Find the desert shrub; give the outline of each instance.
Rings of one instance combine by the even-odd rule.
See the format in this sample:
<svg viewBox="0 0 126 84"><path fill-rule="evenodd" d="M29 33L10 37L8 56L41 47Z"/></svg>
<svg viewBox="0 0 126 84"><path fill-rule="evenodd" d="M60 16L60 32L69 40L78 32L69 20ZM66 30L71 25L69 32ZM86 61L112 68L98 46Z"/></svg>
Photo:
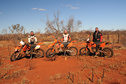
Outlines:
<svg viewBox="0 0 126 84"><path fill-rule="evenodd" d="M34 60L30 60L29 63L29 70L31 70L35 68L35 64L37 63L32 61Z"/></svg>
<svg viewBox="0 0 126 84"><path fill-rule="evenodd" d="M126 72L124 71L120 71L119 74L121 74L125 76L126 76Z"/></svg>
<svg viewBox="0 0 126 84"><path fill-rule="evenodd" d="M18 71L14 71L10 76L10 77L17 78L21 76L21 75L25 75L27 72L27 70L20 70Z"/></svg>
<svg viewBox="0 0 126 84"><path fill-rule="evenodd" d="M0 56L0 67L2 64L2 58Z"/></svg>

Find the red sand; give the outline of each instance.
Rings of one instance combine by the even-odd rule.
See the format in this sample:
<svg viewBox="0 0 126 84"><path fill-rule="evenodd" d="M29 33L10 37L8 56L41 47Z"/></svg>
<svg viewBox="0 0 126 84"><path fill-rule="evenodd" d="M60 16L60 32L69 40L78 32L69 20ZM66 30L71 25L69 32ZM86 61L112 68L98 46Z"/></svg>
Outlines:
<svg viewBox="0 0 126 84"><path fill-rule="evenodd" d="M5 74L4 70L7 71L3 68L8 65L14 65L7 69L11 71L10 72L0 79L0 84L14 84L12 83L18 84L22 84L20 83L25 81L22 79L25 79L30 82L24 83L23 84L64 84L71 84L71 79L69 79L66 77L70 74L67 73L71 72L74 76L74 79L73 84L99 84L97 83L106 84L125 84L126 82L126 50L115 50L114 52L116 56L115 56L111 58L107 58L101 57L95 58L91 56L80 56L78 55L70 58L69 55L66 61L64 57L63 59L63 55L57 57L55 61L51 61L47 58L46 57L42 58L33 58L31 61L29 58L25 58L12 62L8 59L7 58L10 58L6 55L8 55L8 51L7 48L3 47L1 47L0 50L1 51L0 53L4 55L3 58L8 57L5 59L2 59L3 64L0 67L0 78L4 72ZM24 70L24 68L28 72L22 75L18 75L20 76L15 78L13 77L11 77L7 79L4 78L8 75L10 75L16 71ZM78 52L81 47L81 44L83 42L78 42L74 45L78 48ZM101 78L103 73L103 69L105 68L104 76L106 76L103 78L103 82L98 82ZM92 67L94 71L94 82L92 82L88 79L92 79ZM34 66L33 69L29 70L29 63L30 63ZM47 47L47 46L43 45L42 48L46 53ZM71 75L70 78L72 77ZM80 46L78 46L79 44Z"/></svg>

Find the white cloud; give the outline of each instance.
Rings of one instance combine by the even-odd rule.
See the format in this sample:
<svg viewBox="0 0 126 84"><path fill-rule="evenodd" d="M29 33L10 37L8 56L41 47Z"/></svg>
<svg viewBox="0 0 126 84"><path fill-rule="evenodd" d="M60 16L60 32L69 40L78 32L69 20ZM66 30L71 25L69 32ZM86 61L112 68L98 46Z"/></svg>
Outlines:
<svg viewBox="0 0 126 84"><path fill-rule="evenodd" d="M72 7L69 9L79 9L79 7Z"/></svg>
<svg viewBox="0 0 126 84"><path fill-rule="evenodd" d="M3 14L1 11L0 14Z"/></svg>
<svg viewBox="0 0 126 84"><path fill-rule="evenodd" d="M60 6L63 6L61 3Z"/></svg>
<svg viewBox="0 0 126 84"><path fill-rule="evenodd" d="M79 5L79 3L75 3L78 5Z"/></svg>
<svg viewBox="0 0 126 84"><path fill-rule="evenodd" d="M72 6L70 3L69 6Z"/></svg>
<svg viewBox="0 0 126 84"><path fill-rule="evenodd" d="M45 11L46 9L39 8L38 10L40 10Z"/></svg>
<svg viewBox="0 0 126 84"><path fill-rule="evenodd" d="M73 6L71 4L67 4L69 5L65 5L66 7Z"/></svg>
<svg viewBox="0 0 126 84"><path fill-rule="evenodd" d="M67 7L68 7L68 5L64 5Z"/></svg>
<svg viewBox="0 0 126 84"><path fill-rule="evenodd" d="M32 10L37 10L37 8L32 8Z"/></svg>

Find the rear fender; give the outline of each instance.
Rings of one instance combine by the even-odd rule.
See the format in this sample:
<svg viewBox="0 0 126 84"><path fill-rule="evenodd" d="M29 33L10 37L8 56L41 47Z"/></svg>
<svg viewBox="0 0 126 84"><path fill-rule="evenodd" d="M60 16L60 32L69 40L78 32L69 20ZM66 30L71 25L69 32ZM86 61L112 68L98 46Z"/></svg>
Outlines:
<svg viewBox="0 0 126 84"><path fill-rule="evenodd" d="M82 46L86 46L88 44L86 43L82 43Z"/></svg>
<svg viewBox="0 0 126 84"><path fill-rule="evenodd" d="M72 41L68 44L68 47L71 47L72 46L75 41L76 43L76 40Z"/></svg>
<svg viewBox="0 0 126 84"><path fill-rule="evenodd" d="M41 43L36 44L39 45L40 45L44 43L45 42L41 42Z"/></svg>
<svg viewBox="0 0 126 84"><path fill-rule="evenodd" d="M110 42L111 41L107 42L106 41L105 45L109 44L113 44Z"/></svg>
<svg viewBox="0 0 126 84"><path fill-rule="evenodd" d="M73 43L77 41L75 40L74 40L69 43Z"/></svg>
<svg viewBox="0 0 126 84"><path fill-rule="evenodd" d="M103 47L107 44L105 43L103 43L99 46L102 47Z"/></svg>
<svg viewBox="0 0 126 84"><path fill-rule="evenodd" d="M68 47L71 47L73 44L71 41L68 45Z"/></svg>

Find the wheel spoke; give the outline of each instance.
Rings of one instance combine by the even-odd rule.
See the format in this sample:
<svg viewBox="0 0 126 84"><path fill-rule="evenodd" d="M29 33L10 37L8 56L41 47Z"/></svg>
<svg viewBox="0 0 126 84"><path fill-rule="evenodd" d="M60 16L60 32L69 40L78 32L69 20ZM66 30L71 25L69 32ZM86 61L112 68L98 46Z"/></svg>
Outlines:
<svg viewBox="0 0 126 84"><path fill-rule="evenodd" d="M84 47L80 49L80 54L82 55L86 55L84 56L89 55L90 51L88 48Z"/></svg>
<svg viewBox="0 0 126 84"><path fill-rule="evenodd" d="M48 49L46 53L46 57L53 57L55 54L55 49L51 48L49 49Z"/></svg>
<svg viewBox="0 0 126 84"><path fill-rule="evenodd" d="M70 47L69 52L68 50L69 54L69 55L73 56L77 55L78 51L76 47Z"/></svg>
<svg viewBox="0 0 126 84"><path fill-rule="evenodd" d="M106 48L103 49L104 55L105 56L107 56L109 58L113 56L113 52L112 49L106 47Z"/></svg>
<svg viewBox="0 0 126 84"><path fill-rule="evenodd" d="M44 53L45 52L41 49L37 50L36 51L36 55L35 56L39 58L43 57Z"/></svg>

